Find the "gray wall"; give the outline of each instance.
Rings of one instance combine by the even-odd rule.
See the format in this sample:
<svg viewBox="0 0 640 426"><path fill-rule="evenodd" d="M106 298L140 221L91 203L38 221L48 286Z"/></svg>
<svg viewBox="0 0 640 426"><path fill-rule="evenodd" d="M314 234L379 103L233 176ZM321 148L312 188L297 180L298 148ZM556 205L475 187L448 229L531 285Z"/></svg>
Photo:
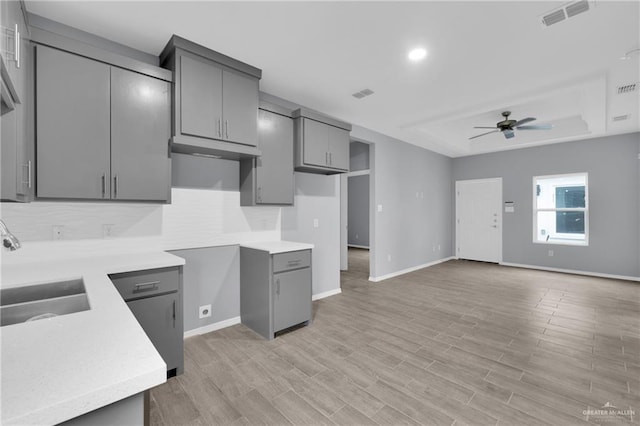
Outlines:
<svg viewBox="0 0 640 426"><path fill-rule="evenodd" d="M384 207L382 213L370 208L370 222L375 230L370 236L370 275L374 278L394 273L452 256L453 210L452 159L359 126L354 125L351 134L352 140L370 144L370 196L375 206L380 204ZM321 252L326 254L322 266L333 268L322 285L333 288L339 288L340 244L340 232L339 185L336 177L336 191L333 196L325 195L323 203L307 198L306 192L311 190L327 177L296 173L296 194L295 206L300 210L295 213L283 207L282 238L306 242L305 238L314 234L308 229L301 231L292 231L295 222L308 225L319 212L306 206L307 200L335 224L335 242L333 235L319 238ZM265 100L295 109L297 104L263 93L261 97ZM301 182L297 176L307 176ZM314 254L314 272L317 267ZM317 293L314 281L314 294Z"/></svg>
<svg viewBox="0 0 640 426"><path fill-rule="evenodd" d="M369 184L369 175L361 175L357 176L352 176L348 177L348 244L366 247L369 247L369 213L370 207Z"/></svg>
<svg viewBox="0 0 640 426"><path fill-rule="evenodd" d="M503 213L503 262L636 277L640 275L640 188L640 176L638 154L640 150L640 133L630 134L584 140L453 159L454 180L503 177L503 200L515 202L515 213ZM532 176L570 173L588 171L589 197L589 247L539 244L532 243L533 210ZM548 257L548 249L553 249L554 257Z"/></svg>
<svg viewBox="0 0 640 426"><path fill-rule="evenodd" d="M186 263L184 267L183 284L184 330L187 331L240 316L240 277L239 246L228 246L204 248L170 251L170 253L185 259ZM199 319L199 306L212 304L212 316L204 319Z"/></svg>
<svg viewBox="0 0 640 426"><path fill-rule="evenodd" d="M350 144L350 171L368 170L370 166L369 146L368 144L356 141L352 141Z"/></svg>
<svg viewBox="0 0 640 426"><path fill-rule="evenodd" d="M370 213L370 219L373 224L373 233L370 237L371 257L371 277L379 277L422 265L452 256L453 212L452 159L364 128L355 125L351 134L353 139L372 143L370 152L371 164L370 184L374 207ZM378 211L378 206L382 206L382 211Z"/></svg>
<svg viewBox="0 0 640 426"><path fill-rule="evenodd" d="M312 252L312 295L338 290L340 285L340 180L338 175L329 176L304 173L295 173L295 191L294 207L283 207L281 228L283 240L302 242L314 244ZM318 221L318 227L314 227L314 220Z"/></svg>

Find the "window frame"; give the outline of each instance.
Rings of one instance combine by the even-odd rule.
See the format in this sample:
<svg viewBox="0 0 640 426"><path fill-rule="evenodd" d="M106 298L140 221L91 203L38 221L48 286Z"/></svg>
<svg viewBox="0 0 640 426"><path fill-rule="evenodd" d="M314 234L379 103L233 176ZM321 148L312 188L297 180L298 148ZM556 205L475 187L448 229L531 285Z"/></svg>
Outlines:
<svg viewBox="0 0 640 426"><path fill-rule="evenodd" d="M533 176L532 183L533 215L533 244L539 244L561 245L578 246L589 246L589 193L588 172L581 172L579 173L572 173L548 175ZM584 178L585 196L585 207L575 208L538 208L537 203L537 181L542 179L567 178L570 177L579 177ZM543 241L538 240L538 212L560 212L562 211L579 211L584 212L584 225L585 229L584 236L584 240L579 240L575 239L574 234L566 233L557 234L563 238ZM564 184L561 186L579 186L577 185L570 185Z"/></svg>

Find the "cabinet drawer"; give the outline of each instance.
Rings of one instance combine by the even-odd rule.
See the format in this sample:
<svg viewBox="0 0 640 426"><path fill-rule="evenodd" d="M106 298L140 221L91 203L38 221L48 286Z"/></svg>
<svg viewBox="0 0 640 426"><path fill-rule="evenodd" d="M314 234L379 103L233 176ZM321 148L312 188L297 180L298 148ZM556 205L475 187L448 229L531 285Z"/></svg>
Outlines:
<svg viewBox="0 0 640 426"><path fill-rule="evenodd" d="M152 270L131 272L108 275L125 301L176 291L177 291L179 283L179 273L178 268L165 268Z"/></svg>
<svg viewBox="0 0 640 426"><path fill-rule="evenodd" d="M273 255L273 272L276 273L289 270L307 267L309 267L311 263L311 250L302 250L298 251L276 254Z"/></svg>

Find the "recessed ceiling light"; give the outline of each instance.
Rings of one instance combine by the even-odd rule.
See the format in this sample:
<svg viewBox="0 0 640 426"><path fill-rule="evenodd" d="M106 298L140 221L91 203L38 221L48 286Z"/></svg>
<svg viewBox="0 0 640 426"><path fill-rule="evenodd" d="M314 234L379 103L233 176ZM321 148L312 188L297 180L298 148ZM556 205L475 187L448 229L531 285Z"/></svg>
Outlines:
<svg viewBox="0 0 640 426"><path fill-rule="evenodd" d="M415 48L410 51L408 55L408 58L413 61L419 61L423 59L427 56L427 51L423 48Z"/></svg>

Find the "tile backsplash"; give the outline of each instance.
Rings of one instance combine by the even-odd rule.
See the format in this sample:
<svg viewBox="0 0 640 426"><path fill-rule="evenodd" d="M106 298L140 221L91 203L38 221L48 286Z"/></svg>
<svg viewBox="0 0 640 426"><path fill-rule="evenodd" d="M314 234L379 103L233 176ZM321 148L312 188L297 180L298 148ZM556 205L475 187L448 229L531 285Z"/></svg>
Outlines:
<svg viewBox="0 0 640 426"><path fill-rule="evenodd" d="M172 188L172 203L168 205L144 204L140 203L62 202L2 203L0 207L0 215L12 232L23 242L53 241L53 226L63 226L63 241L86 239L160 237L166 249L173 249L231 244L249 240L280 240L280 207L240 207L239 191ZM111 225L111 236L105 235L103 225Z"/></svg>

